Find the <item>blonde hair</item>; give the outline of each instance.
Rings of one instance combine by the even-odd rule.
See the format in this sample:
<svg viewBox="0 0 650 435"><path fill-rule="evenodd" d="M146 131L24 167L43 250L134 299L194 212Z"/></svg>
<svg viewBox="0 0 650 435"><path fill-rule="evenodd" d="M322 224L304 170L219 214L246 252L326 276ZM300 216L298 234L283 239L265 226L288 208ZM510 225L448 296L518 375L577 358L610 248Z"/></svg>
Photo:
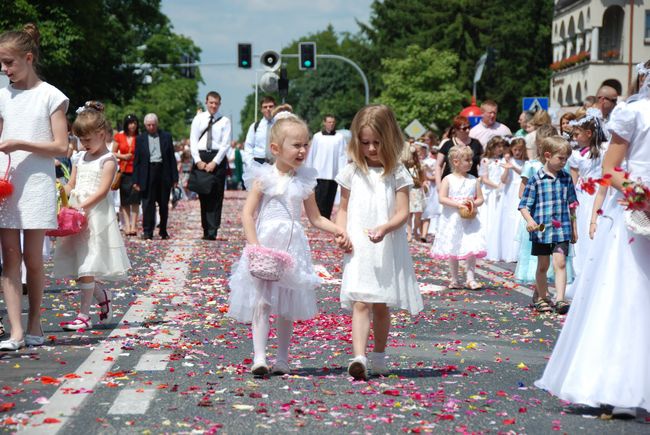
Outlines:
<svg viewBox="0 0 650 435"><path fill-rule="evenodd" d="M550 116L547 111L542 110L538 110L540 111L536 111L532 118L528 123L537 129L544 125L549 125L553 123Z"/></svg>
<svg viewBox="0 0 650 435"><path fill-rule="evenodd" d="M452 172L455 168L454 165L453 160L460 160L465 157L473 158L474 154L472 149L468 146L460 146L456 145L451 147L448 153L448 159Z"/></svg>
<svg viewBox="0 0 650 435"><path fill-rule="evenodd" d="M0 35L0 46L7 46L16 51L24 55L28 53L33 53L33 64L37 63L39 56L39 52L40 34L36 25L32 23L28 23L19 31L6 31Z"/></svg>
<svg viewBox="0 0 650 435"><path fill-rule="evenodd" d="M384 169L383 175L389 175L397 168L403 148L404 138L393 111L386 105L377 104L365 106L357 112L351 124L351 139L348 146L348 153L351 160L364 172L368 173L368 166L363 153L360 138L362 128L368 127L377 137L379 141L378 154Z"/></svg>
<svg viewBox="0 0 650 435"><path fill-rule="evenodd" d="M79 137L83 137L98 131L107 131L107 121L103 112L104 108L103 104L95 101L88 101L78 113L77 117L72 125L72 131L75 136Z"/></svg>
<svg viewBox="0 0 650 435"><path fill-rule="evenodd" d="M558 135L558 132L556 128L549 124L545 124L547 125L543 125L535 131L535 143L537 151L538 156L538 160L542 163L546 163L545 159L541 150L541 144L545 138Z"/></svg>
<svg viewBox="0 0 650 435"><path fill-rule="evenodd" d="M276 120L271 128L269 135L269 144L274 143L281 146L286 138L289 129L294 128L303 128L307 133L309 132L307 124L295 114L290 114L290 116L286 116Z"/></svg>
<svg viewBox="0 0 650 435"><path fill-rule="evenodd" d="M572 149L570 143L566 139L558 135L557 135L544 138L541 144L540 149L540 154L542 155L547 152L553 155L559 154L561 153L568 157L572 154Z"/></svg>

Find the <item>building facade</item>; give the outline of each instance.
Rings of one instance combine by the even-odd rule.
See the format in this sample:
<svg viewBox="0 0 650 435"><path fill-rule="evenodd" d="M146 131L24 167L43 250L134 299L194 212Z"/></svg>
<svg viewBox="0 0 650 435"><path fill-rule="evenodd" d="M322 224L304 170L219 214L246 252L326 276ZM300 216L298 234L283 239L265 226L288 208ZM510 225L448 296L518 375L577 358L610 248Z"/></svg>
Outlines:
<svg viewBox="0 0 650 435"><path fill-rule="evenodd" d="M635 65L650 59L650 0L555 0L555 5L552 29L553 61L551 68L553 72L550 85L550 105L555 107L579 106L588 95L595 95L600 86L606 84L616 88L620 96L627 96L636 76Z"/></svg>

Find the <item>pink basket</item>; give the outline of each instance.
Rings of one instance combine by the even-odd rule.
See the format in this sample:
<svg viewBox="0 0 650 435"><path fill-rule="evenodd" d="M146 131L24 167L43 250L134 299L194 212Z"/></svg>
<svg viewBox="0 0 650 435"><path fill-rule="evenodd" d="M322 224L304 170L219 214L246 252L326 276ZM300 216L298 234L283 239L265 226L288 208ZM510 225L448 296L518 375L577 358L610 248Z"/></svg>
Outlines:
<svg viewBox="0 0 650 435"><path fill-rule="evenodd" d="M292 268L294 263L293 258L286 252L258 245L249 245L245 247L244 252L249 263L249 272L256 278L268 281L278 281L286 271Z"/></svg>
<svg viewBox="0 0 650 435"><path fill-rule="evenodd" d="M57 237L62 237L76 234L82 231L87 226L87 220L85 214L75 209L67 207L62 207L57 216L58 228L54 230L50 230L46 232L46 236Z"/></svg>

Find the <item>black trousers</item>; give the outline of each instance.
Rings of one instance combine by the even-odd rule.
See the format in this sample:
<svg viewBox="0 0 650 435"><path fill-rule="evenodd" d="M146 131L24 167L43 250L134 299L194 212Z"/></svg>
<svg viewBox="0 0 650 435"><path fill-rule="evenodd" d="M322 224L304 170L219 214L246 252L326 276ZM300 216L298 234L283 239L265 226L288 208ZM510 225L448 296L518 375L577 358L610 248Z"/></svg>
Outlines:
<svg viewBox="0 0 650 435"><path fill-rule="evenodd" d="M330 219L332 210L336 195L338 186L337 182L333 180L317 179L317 185L315 189L315 197L318 208L322 216Z"/></svg>
<svg viewBox="0 0 650 435"><path fill-rule="evenodd" d="M227 158L224 158L220 164L214 170L213 174L216 180L213 188L209 194L199 194L200 207L201 213L201 221L204 237L215 237L220 226L227 170L228 166ZM213 160L216 155L216 151L199 151L201 160L207 163Z"/></svg>
<svg viewBox="0 0 650 435"><path fill-rule="evenodd" d="M171 186L164 186L162 180L162 173L163 167L162 163L150 163L148 185L142 196L143 218L143 231L145 235L152 235L155 228L155 222L156 204L158 205L160 220L160 234L167 234L168 210L168 206L171 189Z"/></svg>

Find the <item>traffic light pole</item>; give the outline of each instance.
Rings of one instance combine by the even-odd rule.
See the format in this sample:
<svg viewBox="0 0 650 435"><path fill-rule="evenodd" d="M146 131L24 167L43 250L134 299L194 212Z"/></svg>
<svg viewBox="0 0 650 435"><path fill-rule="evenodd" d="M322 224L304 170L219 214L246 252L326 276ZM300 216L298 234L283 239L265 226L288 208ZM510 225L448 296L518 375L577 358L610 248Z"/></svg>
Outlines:
<svg viewBox="0 0 650 435"><path fill-rule="evenodd" d="M367 78L364 72L355 62L350 59L343 56L330 54L317 54L316 57L326 59L334 59L343 61L349 64L354 67L361 77L363 81L365 90L365 104L368 105L369 103L369 86ZM280 55L286 58L297 58L300 56L296 54L286 54L284 53Z"/></svg>

